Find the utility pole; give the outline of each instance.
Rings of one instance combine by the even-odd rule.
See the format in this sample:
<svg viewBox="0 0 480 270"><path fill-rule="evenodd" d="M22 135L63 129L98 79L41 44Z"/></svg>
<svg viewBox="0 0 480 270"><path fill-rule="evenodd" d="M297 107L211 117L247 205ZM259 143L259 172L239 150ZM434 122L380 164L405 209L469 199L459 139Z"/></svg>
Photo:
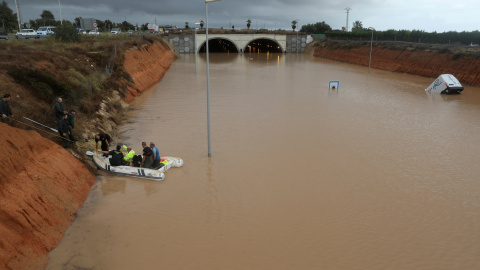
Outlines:
<svg viewBox="0 0 480 270"><path fill-rule="evenodd" d="M22 26L22 20L20 4L20 0L15 0L15 3L17 11L18 30L20 31L22 29L21 24Z"/></svg>
<svg viewBox="0 0 480 270"><path fill-rule="evenodd" d="M63 25L63 20L61 10L60 0L58 0L59 6L59 13L60 17L61 25Z"/></svg>
<svg viewBox="0 0 480 270"><path fill-rule="evenodd" d="M298 49L301 44L299 44L298 35L299 30L297 30L296 45L296 52L298 55ZM298 23L298 21L300 20L296 19L297 25Z"/></svg>
<svg viewBox="0 0 480 270"><path fill-rule="evenodd" d="M348 32L348 25L349 11L352 9L348 7L346 8L345 9L347 14L346 23L346 32Z"/></svg>

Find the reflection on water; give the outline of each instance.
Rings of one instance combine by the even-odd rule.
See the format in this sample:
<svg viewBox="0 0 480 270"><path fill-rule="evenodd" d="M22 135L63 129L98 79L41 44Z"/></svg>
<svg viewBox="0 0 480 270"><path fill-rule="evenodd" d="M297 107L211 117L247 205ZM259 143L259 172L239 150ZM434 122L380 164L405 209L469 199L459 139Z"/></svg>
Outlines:
<svg viewBox="0 0 480 270"><path fill-rule="evenodd" d="M100 186L103 195L110 195L119 192L123 194L125 194L126 185L126 181L130 178L116 178L110 177L112 178L107 177L105 182L101 185Z"/></svg>
<svg viewBox="0 0 480 270"><path fill-rule="evenodd" d="M265 54L253 53L246 53L244 54L210 54L209 62L216 65L224 64L235 65L242 61L242 65L246 64L250 64L263 66L278 65L276 66L285 65L286 54L280 53L269 53ZM206 65L206 58L204 54L200 54L202 55L198 55L197 61L197 65ZM188 61L196 56L193 55L186 55L181 57ZM296 57L301 57L300 55Z"/></svg>
<svg viewBox="0 0 480 270"><path fill-rule="evenodd" d="M51 253L48 269L447 269L480 269L480 239L480 166L480 89L467 86L461 95L451 96L436 95L423 91L433 79L375 70L367 74L367 68L293 54L211 54L210 79L212 146L212 158L207 158L206 98L205 63L202 54L197 58L197 74L194 55L184 55L177 60L160 83L135 101L129 122L123 126L124 141L139 151L141 141L154 141L163 155L181 156L185 162L184 167L168 170L165 181L157 182L130 178L106 176L100 178L59 247ZM340 81L339 88L334 91L328 89L328 81Z"/></svg>

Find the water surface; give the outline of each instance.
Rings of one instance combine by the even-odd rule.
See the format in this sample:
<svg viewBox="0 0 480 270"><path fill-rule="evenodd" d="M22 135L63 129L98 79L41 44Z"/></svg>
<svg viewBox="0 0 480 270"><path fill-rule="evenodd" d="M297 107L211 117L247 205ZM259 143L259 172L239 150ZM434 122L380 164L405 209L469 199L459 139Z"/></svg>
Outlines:
<svg viewBox="0 0 480 270"><path fill-rule="evenodd" d="M159 182L107 175L101 176L60 245L50 253L49 269L276 269L480 269L480 89L467 87L461 95L449 96L425 93L424 89L435 79L376 70L341 63L294 54L229 54L210 54L210 96L212 157L208 159L207 138L205 60L199 55L195 74L195 56L183 55L174 63L161 82L135 101L130 119L122 128L124 137L116 140L131 144L138 153L142 141L155 141L162 155L180 156L186 161L184 167L168 170L165 181ZM327 89L330 80L340 81L340 88L334 91Z"/></svg>

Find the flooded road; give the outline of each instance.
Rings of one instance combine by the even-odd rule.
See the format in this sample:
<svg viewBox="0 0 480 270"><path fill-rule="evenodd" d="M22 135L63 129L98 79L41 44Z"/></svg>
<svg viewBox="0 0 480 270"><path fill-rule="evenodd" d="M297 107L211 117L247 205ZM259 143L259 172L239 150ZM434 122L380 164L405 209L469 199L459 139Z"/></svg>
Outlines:
<svg viewBox="0 0 480 270"><path fill-rule="evenodd" d="M135 101L129 122L122 127L124 137L116 140L133 145L136 152L141 152L141 141L155 141L161 155L181 156L185 162L183 168L171 168L162 182L104 175L99 180L60 245L50 253L49 269L183 269L187 270L238 269L370 269L480 269L480 89L467 87L461 95L449 96L425 93L424 89L435 79L375 70L368 74L368 68L293 54L269 55L210 54L210 94L212 158L207 157L206 84L205 62L201 55L197 60L197 74L194 55L183 55L174 63L161 82ZM339 89L328 90L328 81L340 81Z"/></svg>

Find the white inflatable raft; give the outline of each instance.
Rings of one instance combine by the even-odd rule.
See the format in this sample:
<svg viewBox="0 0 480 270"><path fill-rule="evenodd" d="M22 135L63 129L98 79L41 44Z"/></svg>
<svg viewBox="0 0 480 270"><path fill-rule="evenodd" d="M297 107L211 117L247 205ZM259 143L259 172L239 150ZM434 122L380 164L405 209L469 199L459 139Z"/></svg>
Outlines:
<svg viewBox="0 0 480 270"><path fill-rule="evenodd" d="M137 167L127 166L111 166L109 162L109 157L106 157L101 154L96 154L90 151L86 153L86 154L92 157L94 163L98 167L103 170L113 173L127 176L143 178L151 180L160 181L165 179L165 172L172 167L179 167L183 166L183 162L182 158L166 156L168 157L162 157L162 160L165 159L169 162L159 169L149 169Z"/></svg>

